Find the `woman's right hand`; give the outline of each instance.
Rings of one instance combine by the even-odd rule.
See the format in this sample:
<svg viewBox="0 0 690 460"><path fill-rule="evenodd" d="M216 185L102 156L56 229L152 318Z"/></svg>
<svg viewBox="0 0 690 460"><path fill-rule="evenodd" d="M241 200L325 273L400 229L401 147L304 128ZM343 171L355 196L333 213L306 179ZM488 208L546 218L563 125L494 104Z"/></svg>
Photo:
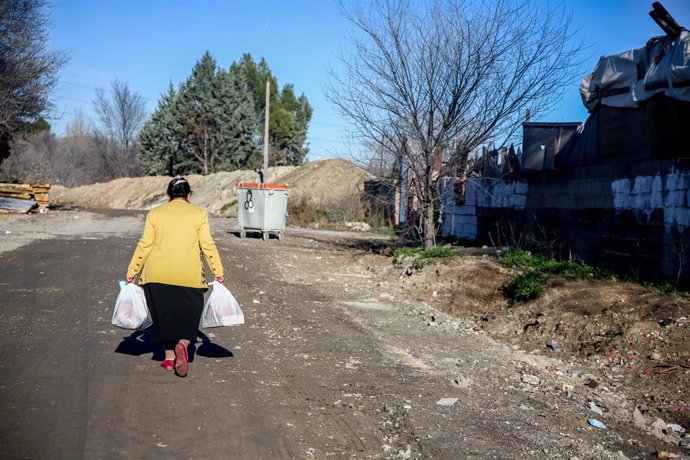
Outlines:
<svg viewBox="0 0 690 460"><path fill-rule="evenodd" d="M215 281L222 284L224 281L224 277L222 276L218 277L215 277Z"/></svg>

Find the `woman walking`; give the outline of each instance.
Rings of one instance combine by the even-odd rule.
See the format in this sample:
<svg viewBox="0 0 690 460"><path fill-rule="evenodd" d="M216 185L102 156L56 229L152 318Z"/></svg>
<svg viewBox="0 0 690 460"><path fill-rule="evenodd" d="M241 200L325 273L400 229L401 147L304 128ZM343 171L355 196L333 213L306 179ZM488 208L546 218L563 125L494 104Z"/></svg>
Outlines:
<svg viewBox="0 0 690 460"><path fill-rule="evenodd" d="M147 216L143 234L134 252L127 271L127 282L133 282L137 274L141 272L140 279L152 317L156 340L165 350L165 358L161 365L166 371L174 371L183 378L188 372L188 345L196 340L199 323L204 304L204 293L208 288L203 270L202 253L217 282L224 282L223 268L217 248L211 236L207 212L189 202L192 191L187 180L178 176L168 184L167 193L171 201L150 211Z"/></svg>

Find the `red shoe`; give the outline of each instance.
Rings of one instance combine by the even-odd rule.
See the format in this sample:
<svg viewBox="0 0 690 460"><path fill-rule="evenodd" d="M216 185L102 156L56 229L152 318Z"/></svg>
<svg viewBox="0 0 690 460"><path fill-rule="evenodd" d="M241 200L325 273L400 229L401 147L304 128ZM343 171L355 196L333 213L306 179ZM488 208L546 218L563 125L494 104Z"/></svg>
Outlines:
<svg viewBox="0 0 690 460"><path fill-rule="evenodd" d="M188 354L186 345L180 342L179 341L174 350L175 352L175 371L178 376L183 377L187 376L188 368Z"/></svg>
<svg viewBox="0 0 690 460"><path fill-rule="evenodd" d="M170 359L165 359L161 364L161 366L164 370L169 371L173 371L175 366L174 364L174 360Z"/></svg>

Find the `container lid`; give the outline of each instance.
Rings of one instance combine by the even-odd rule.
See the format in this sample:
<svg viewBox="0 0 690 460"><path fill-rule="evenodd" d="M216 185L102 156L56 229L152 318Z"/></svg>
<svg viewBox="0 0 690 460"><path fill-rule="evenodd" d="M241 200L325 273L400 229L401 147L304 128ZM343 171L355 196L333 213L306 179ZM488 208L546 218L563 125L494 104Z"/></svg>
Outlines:
<svg viewBox="0 0 690 460"><path fill-rule="evenodd" d="M262 184L250 182L237 182L236 185L237 188L261 189L285 190L289 190L289 185L285 184L276 184L268 183Z"/></svg>

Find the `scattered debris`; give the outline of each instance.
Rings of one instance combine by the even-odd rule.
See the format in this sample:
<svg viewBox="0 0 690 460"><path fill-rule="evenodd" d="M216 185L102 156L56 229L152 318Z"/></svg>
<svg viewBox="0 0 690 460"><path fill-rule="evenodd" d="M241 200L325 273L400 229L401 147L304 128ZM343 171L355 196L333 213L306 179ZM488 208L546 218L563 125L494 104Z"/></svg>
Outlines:
<svg viewBox="0 0 690 460"><path fill-rule="evenodd" d="M459 399L460 398L446 397L442 398L436 402L437 405L448 406L453 406Z"/></svg>
<svg viewBox="0 0 690 460"><path fill-rule="evenodd" d="M668 407L667 410L671 412L686 411L690 411L690 405L672 405Z"/></svg>
<svg viewBox="0 0 690 460"><path fill-rule="evenodd" d="M364 222L346 222L345 225L348 228L354 231L367 232L371 229L370 225Z"/></svg>
<svg viewBox="0 0 690 460"><path fill-rule="evenodd" d="M678 454L677 454L670 452L662 451L658 451L657 454L657 458L662 459L683 459L684 457Z"/></svg>
<svg viewBox="0 0 690 460"><path fill-rule="evenodd" d="M556 352L560 352L561 350L561 348L558 342L554 340L552 340L548 345L548 346L552 351Z"/></svg>
<svg viewBox="0 0 690 460"><path fill-rule="evenodd" d="M601 430L607 429L606 425L605 425L601 422L595 419L591 418L590 418L587 420L588 424L598 429L603 429Z"/></svg>
<svg viewBox="0 0 690 460"><path fill-rule="evenodd" d="M663 419L657 418L651 426L651 433L658 438L668 443L673 444L678 444L680 441L680 436L674 429L671 425L667 424Z"/></svg>
<svg viewBox="0 0 690 460"><path fill-rule="evenodd" d="M535 386L540 384L540 379L537 377L533 375L529 374L523 374L521 380L524 383Z"/></svg>
<svg viewBox="0 0 690 460"><path fill-rule="evenodd" d="M594 401L590 401L589 404L589 406L590 410L598 415L603 415L603 411L597 405Z"/></svg>
<svg viewBox="0 0 690 460"><path fill-rule="evenodd" d="M671 427L674 432L683 433L686 431L681 425L677 424L670 424L667 426Z"/></svg>
<svg viewBox="0 0 690 460"><path fill-rule="evenodd" d="M587 373L586 369L579 367L575 367L577 368L572 368L567 370L568 375L575 377L582 377L587 374Z"/></svg>
<svg viewBox="0 0 690 460"><path fill-rule="evenodd" d="M599 385L599 381L594 378L589 378L585 383L585 385L589 387L594 389L598 387Z"/></svg>
<svg viewBox="0 0 690 460"><path fill-rule="evenodd" d="M400 450L396 456L396 458L407 459L411 459L412 457L411 445L408 445L406 450L404 451Z"/></svg>
<svg viewBox="0 0 690 460"><path fill-rule="evenodd" d="M647 424L646 420L639 409L635 408L633 412L633 421L636 427L641 428L641 429L646 430L647 428Z"/></svg>
<svg viewBox="0 0 690 460"><path fill-rule="evenodd" d="M470 378L465 375L459 375L451 379L451 383L454 387L461 388L469 388L471 382Z"/></svg>

